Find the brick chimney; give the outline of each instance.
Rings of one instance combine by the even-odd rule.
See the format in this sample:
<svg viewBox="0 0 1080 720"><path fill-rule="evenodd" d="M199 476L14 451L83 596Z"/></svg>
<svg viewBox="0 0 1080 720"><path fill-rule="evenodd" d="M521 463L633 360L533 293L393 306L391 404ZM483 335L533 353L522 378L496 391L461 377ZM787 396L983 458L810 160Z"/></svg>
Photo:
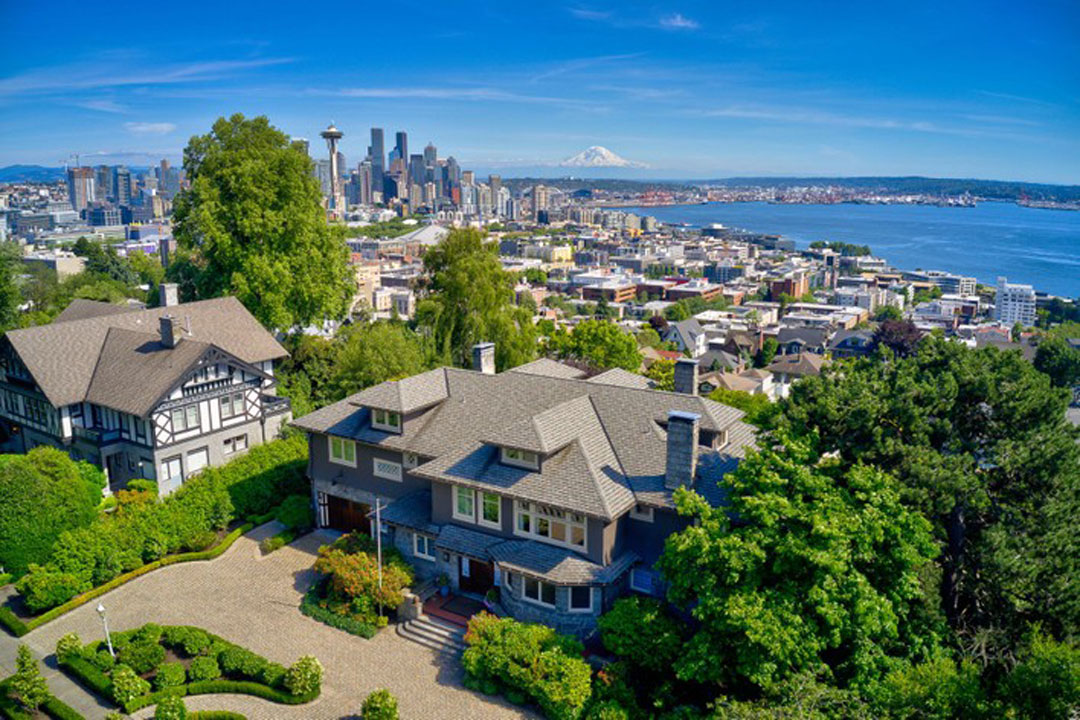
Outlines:
<svg viewBox="0 0 1080 720"><path fill-rule="evenodd" d="M180 304L179 296L178 285L174 283L161 283L159 293L159 306L164 307L172 307Z"/></svg>
<svg viewBox="0 0 1080 720"><path fill-rule="evenodd" d="M667 432L665 487L675 489L682 486L687 487L692 485L696 474L698 459L699 415L695 413L669 410Z"/></svg>
<svg viewBox="0 0 1080 720"><path fill-rule="evenodd" d="M168 348L174 348L181 340L183 336L183 331L180 323L178 319L170 315L164 315L159 318L160 340L162 345Z"/></svg>
<svg viewBox="0 0 1080 720"><path fill-rule="evenodd" d="M680 393L697 395L699 386L698 379L698 360L690 358L681 358L675 362L674 375L674 391Z"/></svg>
<svg viewBox="0 0 1080 720"><path fill-rule="evenodd" d="M472 369L483 374L495 374L495 344L490 342L485 342L476 344L472 348Z"/></svg>

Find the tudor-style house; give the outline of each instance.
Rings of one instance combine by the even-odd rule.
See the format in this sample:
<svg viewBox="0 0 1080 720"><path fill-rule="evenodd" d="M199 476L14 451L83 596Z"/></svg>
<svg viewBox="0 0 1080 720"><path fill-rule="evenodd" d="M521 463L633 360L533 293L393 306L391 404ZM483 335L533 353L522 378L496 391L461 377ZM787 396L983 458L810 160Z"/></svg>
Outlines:
<svg viewBox="0 0 1080 720"><path fill-rule="evenodd" d="M676 393L642 388L641 377L614 370L588 379L580 370L546 359L495 374L492 344L474 347L474 370L443 368L374 386L293 422L309 433L309 470L319 525L346 531L376 532L374 508L378 502L380 532L410 560L422 577L448 576L454 592L484 594L495 587L503 610L520 619L546 623L566 632L587 634L618 596L631 592L654 594L661 591L655 565L667 536L690 522L676 513L672 493L687 485L718 505L723 500L718 480L735 466L754 439L753 428L740 420L743 412L697 396L697 360L683 359L676 366Z"/></svg>
<svg viewBox="0 0 1080 720"><path fill-rule="evenodd" d="M163 496L205 467L220 464L274 437L291 416L288 400L275 394L273 363L288 353L234 297L179 304L174 285L162 285L163 307L141 309L77 299L49 325L9 331L0 341L0 439L6 452L24 452L39 445L51 445L105 468L111 490L122 489L131 478L155 479Z"/></svg>

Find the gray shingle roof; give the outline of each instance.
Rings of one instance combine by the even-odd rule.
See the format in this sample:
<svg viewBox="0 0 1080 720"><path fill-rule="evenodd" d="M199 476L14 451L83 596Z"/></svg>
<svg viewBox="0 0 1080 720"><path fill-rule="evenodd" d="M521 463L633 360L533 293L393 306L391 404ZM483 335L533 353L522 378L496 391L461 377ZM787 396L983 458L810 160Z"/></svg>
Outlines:
<svg viewBox="0 0 1080 720"><path fill-rule="evenodd" d="M76 298L59 314L53 320L53 324L129 312L136 312L143 308L125 304L123 305L78 298Z"/></svg>
<svg viewBox="0 0 1080 720"><path fill-rule="evenodd" d="M560 378L580 378L585 376L585 372L579 369L548 358L542 358L516 367L507 372L513 372Z"/></svg>
<svg viewBox="0 0 1080 720"><path fill-rule="evenodd" d="M416 414L400 435L373 430L367 418L368 411L355 407L368 390L293 421L301 429L347 437L390 449L413 452L434 459L413 470L414 474L478 488L495 488L508 495L605 518L624 512L640 490L650 504L669 507L672 492L663 487L667 438L662 426L671 410L698 413L702 430L718 431L728 429L742 417L743 412L698 396L622 387L579 379L557 378L514 372L491 375L444 367L431 373L442 373L449 398ZM575 426L567 434L574 440L544 460L539 473L505 466L496 461L494 449L482 443L569 401L574 417L552 418Z"/></svg>
<svg viewBox="0 0 1080 720"><path fill-rule="evenodd" d="M619 368L614 368L589 378L589 381L594 383L605 384L638 389L651 389L652 385L650 381L647 377Z"/></svg>
<svg viewBox="0 0 1080 720"><path fill-rule="evenodd" d="M525 541L506 541L489 548L490 556L504 568L516 571L561 585L585 585L610 583L624 573L638 558L633 552L626 552L606 566L591 562L573 550L559 548L537 542Z"/></svg>
<svg viewBox="0 0 1080 720"><path fill-rule="evenodd" d="M425 490L413 493L398 499L380 511L380 520L386 523L404 527L432 535L438 535L442 526L433 523L431 519L431 493ZM374 516L373 512L368 515Z"/></svg>
<svg viewBox="0 0 1080 720"><path fill-rule="evenodd" d="M225 297L166 307L152 308L135 312L119 312L47 325L8 331L6 337L52 404L59 407L85 400L109 330L115 328L157 335L161 315L171 314L180 319L184 325L190 324L191 332L187 339L214 345L245 362L253 364L286 356L286 351L234 297Z"/></svg>
<svg viewBox="0 0 1080 720"><path fill-rule="evenodd" d="M490 557L489 552L490 548L505 541L501 537L448 524L443 526L435 541L435 546L440 549L448 550L486 561Z"/></svg>
<svg viewBox="0 0 1080 720"><path fill-rule="evenodd" d="M437 403L447 398L447 390L445 376L441 368L398 380L385 382L361 391L348 399L353 405L372 407L400 413L410 413Z"/></svg>

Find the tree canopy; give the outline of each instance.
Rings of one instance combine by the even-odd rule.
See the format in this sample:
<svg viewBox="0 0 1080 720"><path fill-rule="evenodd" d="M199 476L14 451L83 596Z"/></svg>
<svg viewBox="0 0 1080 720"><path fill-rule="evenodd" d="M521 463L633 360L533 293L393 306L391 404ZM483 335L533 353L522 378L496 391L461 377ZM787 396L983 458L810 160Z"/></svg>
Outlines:
<svg viewBox="0 0 1080 720"><path fill-rule="evenodd" d="M348 267L348 251L341 235L328 225L310 158L262 116L250 119L238 114L217 120L208 134L192 137L184 152L184 167L191 186L176 198L174 216L176 237L181 247L193 253L189 260L198 268L193 287L199 299L229 294L237 296L259 321L268 327L285 329L344 317L354 286Z"/></svg>
<svg viewBox="0 0 1080 720"><path fill-rule="evenodd" d="M426 294L417 307L417 325L432 336L436 354L447 362L464 367L471 366L471 346L481 342L495 342L496 367L501 371L532 360L536 352L536 331L529 311L514 304L514 276L503 269L498 257L497 244L486 241L480 231L473 229L453 230L437 245L424 254L424 265L428 276Z"/></svg>
<svg viewBox="0 0 1080 720"><path fill-rule="evenodd" d="M425 351L421 337L401 323L387 322L377 322L372 324L355 327L348 330L336 357L332 380L336 397L344 397L361 389L389 380L413 375L426 370Z"/></svg>
<svg viewBox="0 0 1080 720"><path fill-rule="evenodd" d="M561 328L555 331L547 340L546 351L560 358L579 361L598 369L621 368L635 373L641 366L641 357L635 337L623 331L614 323L599 319L590 319L579 323L569 332Z"/></svg>

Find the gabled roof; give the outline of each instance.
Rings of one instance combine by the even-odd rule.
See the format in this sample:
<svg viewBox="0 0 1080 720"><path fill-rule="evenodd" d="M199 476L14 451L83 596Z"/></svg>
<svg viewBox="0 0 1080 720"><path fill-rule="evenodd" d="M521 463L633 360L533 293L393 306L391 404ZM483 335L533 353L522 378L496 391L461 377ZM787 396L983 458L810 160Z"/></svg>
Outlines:
<svg viewBox="0 0 1080 720"><path fill-rule="evenodd" d="M808 345L812 347L827 347L830 335L828 330L821 328L797 327L781 327L778 332L777 340L782 345L797 341L804 345Z"/></svg>
<svg viewBox="0 0 1080 720"><path fill-rule="evenodd" d="M534 361L512 368L508 372L524 373L549 377L568 378L581 378L587 375L584 371L566 364L547 358L541 358Z"/></svg>
<svg viewBox="0 0 1080 720"><path fill-rule="evenodd" d="M53 324L130 312L135 312L146 308L126 304L122 305L79 298L76 298L58 315L53 320Z"/></svg>
<svg viewBox="0 0 1080 720"><path fill-rule="evenodd" d="M588 382L612 385L637 389L650 389L653 387L650 380L645 376L630 372L621 368L614 368L587 379L590 381Z"/></svg>
<svg viewBox="0 0 1080 720"><path fill-rule="evenodd" d="M766 369L775 374L784 373L795 376L814 376L819 375L826 361L824 356L814 353L797 353L777 357Z"/></svg>
<svg viewBox="0 0 1080 720"><path fill-rule="evenodd" d="M150 335L159 333L159 317L173 314L189 332L181 343L191 341L216 346L245 363L254 364L287 356L287 352L259 323L238 300L230 296L172 306L154 308L133 312L117 312L47 325L9 331L5 336L48 399L56 408L85 400L110 330L116 328Z"/></svg>
<svg viewBox="0 0 1080 720"><path fill-rule="evenodd" d="M361 391L348 399L351 404L402 413L410 413L433 405L447 398L448 393L444 374L441 368L398 380L385 382Z"/></svg>

